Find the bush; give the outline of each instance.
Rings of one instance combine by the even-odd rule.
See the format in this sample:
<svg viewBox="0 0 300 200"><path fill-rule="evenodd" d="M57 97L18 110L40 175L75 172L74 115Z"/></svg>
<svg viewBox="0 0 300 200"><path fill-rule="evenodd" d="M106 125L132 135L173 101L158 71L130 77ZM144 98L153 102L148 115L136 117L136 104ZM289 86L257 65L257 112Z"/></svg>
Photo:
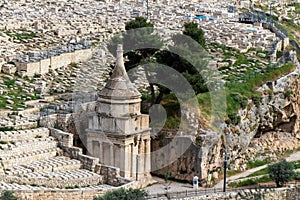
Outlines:
<svg viewBox="0 0 300 200"><path fill-rule="evenodd" d="M1 193L0 200L18 200L18 199L15 195L14 197L13 191L4 191Z"/></svg>
<svg viewBox="0 0 300 200"><path fill-rule="evenodd" d="M256 107L259 107L261 103L262 97L257 95L253 95L251 98L253 102Z"/></svg>
<svg viewBox="0 0 300 200"><path fill-rule="evenodd" d="M249 161L247 164L247 166L249 169L261 166L267 164L271 162L270 160L257 160L255 161Z"/></svg>
<svg viewBox="0 0 300 200"><path fill-rule="evenodd" d="M263 177L255 179L256 178L250 179L248 179L243 181L237 182L239 183L233 182L228 185L231 187L243 187L253 185L257 185L259 183L269 182L271 179L267 176L263 176Z"/></svg>
<svg viewBox="0 0 300 200"><path fill-rule="evenodd" d="M277 59L283 56L283 52L281 51L277 51L276 53L276 57Z"/></svg>
<svg viewBox="0 0 300 200"><path fill-rule="evenodd" d="M231 95L236 102L238 102L239 105L240 103L241 108L244 109L245 109L248 104L248 100L247 97L240 95L242 94L236 93L232 93Z"/></svg>
<svg viewBox="0 0 300 200"><path fill-rule="evenodd" d="M110 191L104 194L104 196L102 196L94 197L93 200L145 200L147 195L147 193L143 190L139 189L135 189L129 188L131 189L126 190L123 188L115 190L111 191Z"/></svg>
<svg viewBox="0 0 300 200"><path fill-rule="evenodd" d="M270 165L269 166L269 175L271 179L275 182L277 187L281 187L287 182L291 180L292 180L295 175L295 172L292 170L294 169L293 164L288 162L284 159L283 158L280 162Z"/></svg>
<svg viewBox="0 0 300 200"><path fill-rule="evenodd" d="M226 121L227 124L231 124L236 125L240 123L241 119L242 118L238 115L234 113L230 113L229 115L228 113L228 119Z"/></svg>
<svg viewBox="0 0 300 200"><path fill-rule="evenodd" d="M285 91L284 94L285 98L290 99L290 98L293 93L293 91L289 90Z"/></svg>

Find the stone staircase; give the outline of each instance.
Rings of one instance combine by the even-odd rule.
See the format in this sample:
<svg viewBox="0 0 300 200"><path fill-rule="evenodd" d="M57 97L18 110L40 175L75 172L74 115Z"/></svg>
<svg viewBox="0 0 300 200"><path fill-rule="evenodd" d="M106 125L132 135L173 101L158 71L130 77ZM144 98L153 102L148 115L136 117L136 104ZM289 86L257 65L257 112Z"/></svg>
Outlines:
<svg viewBox="0 0 300 200"><path fill-rule="evenodd" d="M53 188L72 188L92 186L97 186L103 182L103 177L100 175L86 169L83 169L83 165L79 160L68 158L70 157L64 156L63 150L59 147L57 139L49 135L49 130L44 128L39 128L37 129L22 131L14 131L0 132L0 157L2 172L4 172L0 177L0 181L28 185L43 186Z"/></svg>
<svg viewBox="0 0 300 200"><path fill-rule="evenodd" d="M81 167L81 163L80 161L63 156L58 156L49 159L41 160L32 162L28 164L21 165L6 169L6 174L11 175L23 175L27 173L36 172L56 172L68 170L73 170L80 169Z"/></svg>

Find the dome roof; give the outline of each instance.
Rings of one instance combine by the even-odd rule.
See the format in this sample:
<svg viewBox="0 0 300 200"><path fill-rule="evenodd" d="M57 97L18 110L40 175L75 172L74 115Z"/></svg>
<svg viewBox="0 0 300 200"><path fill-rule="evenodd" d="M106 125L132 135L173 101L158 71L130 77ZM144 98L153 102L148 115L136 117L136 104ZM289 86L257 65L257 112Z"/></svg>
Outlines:
<svg viewBox="0 0 300 200"><path fill-rule="evenodd" d="M129 78L125 69L123 58L123 48L121 44L119 44L117 48L117 58L115 67L112 74L110 78L103 89L98 93L98 97L106 99L112 99L116 100L127 99L136 99L141 97L141 95L138 90L134 87Z"/></svg>

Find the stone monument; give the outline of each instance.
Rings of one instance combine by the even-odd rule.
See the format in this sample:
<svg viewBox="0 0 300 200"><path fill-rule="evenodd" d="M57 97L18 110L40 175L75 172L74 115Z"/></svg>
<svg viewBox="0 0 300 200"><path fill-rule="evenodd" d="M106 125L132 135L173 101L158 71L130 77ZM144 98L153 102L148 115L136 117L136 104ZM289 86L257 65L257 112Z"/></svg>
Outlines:
<svg viewBox="0 0 300 200"><path fill-rule="evenodd" d="M90 155L99 158L101 164L120 168L120 173L121 177L141 180L150 178L151 163L150 152L150 139L149 116L147 115L141 114L141 95L133 85L130 80L125 69L123 58L123 49L122 45L118 45L117 50L117 56L116 65L110 78L105 86L98 94L95 110L96 115L89 116L88 123L89 121L88 128L86 131L87 149Z"/></svg>

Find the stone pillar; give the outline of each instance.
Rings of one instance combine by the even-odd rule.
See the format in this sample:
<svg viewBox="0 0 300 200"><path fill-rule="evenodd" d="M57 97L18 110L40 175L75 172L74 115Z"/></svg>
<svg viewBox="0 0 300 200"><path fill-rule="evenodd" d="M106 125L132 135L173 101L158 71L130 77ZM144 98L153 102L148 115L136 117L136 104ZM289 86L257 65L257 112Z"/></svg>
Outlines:
<svg viewBox="0 0 300 200"><path fill-rule="evenodd" d="M100 158L101 156L99 146L100 148L99 142L97 141L92 141L92 155L95 157Z"/></svg>
<svg viewBox="0 0 300 200"><path fill-rule="evenodd" d="M132 151L131 152L131 165L132 169L131 172L131 177L137 178L136 177L136 171L137 171L136 167L137 163L135 162L137 162L136 157L138 154L138 145L135 146L132 142L131 147Z"/></svg>
<svg viewBox="0 0 300 200"><path fill-rule="evenodd" d="M120 168L121 172L123 170L122 165L123 167L123 157L124 157L122 152L124 147L124 146L119 144L115 144L113 149L114 151L114 165L112 166Z"/></svg>
<svg viewBox="0 0 300 200"><path fill-rule="evenodd" d="M127 160L125 158L125 145L120 145L120 156L119 160L120 158L119 164L120 162L120 175L123 177L125 177L126 173L126 166L125 168Z"/></svg>
<svg viewBox="0 0 300 200"><path fill-rule="evenodd" d="M89 129L93 129L93 117L90 116L88 119L88 127Z"/></svg>
<svg viewBox="0 0 300 200"><path fill-rule="evenodd" d="M124 162L124 171L125 175L124 176L125 178L129 178L130 176L130 172L131 160L131 156L130 152L131 148L129 145L125 145L125 146L121 148L124 149L124 154L123 152L124 158L123 156Z"/></svg>
<svg viewBox="0 0 300 200"><path fill-rule="evenodd" d="M111 143L110 146L110 165L114 166L114 144Z"/></svg>
<svg viewBox="0 0 300 200"><path fill-rule="evenodd" d="M144 142L143 140L139 142L139 148L138 152L139 156L138 160L139 164L138 166L139 176L140 177L142 176L145 170L144 167L144 159L145 161L144 156Z"/></svg>
<svg viewBox="0 0 300 200"><path fill-rule="evenodd" d="M87 139L87 149L88 153L87 151L88 155L92 155L93 152L92 141L93 140Z"/></svg>
<svg viewBox="0 0 300 200"><path fill-rule="evenodd" d="M104 156L103 153L103 146L101 140L99 143L99 147L100 151L99 158L100 163L103 163L103 159L104 161L103 156Z"/></svg>
<svg viewBox="0 0 300 200"><path fill-rule="evenodd" d="M146 139L148 140L145 140L145 171L147 174L150 173L151 169L151 157L150 155L151 153L150 144L151 146L150 139Z"/></svg>
<svg viewBox="0 0 300 200"><path fill-rule="evenodd" d="M95 130L99 128L98 125L98 118L95 114L95 116L93 116L93 130Z"/></svg>
<svg viewBox="0 0 300 200"><path fill-rule="evenodd" d="M131 160L130 175L132 177L134 177L134 163L135 165L134 160L134 151L133 153L134 148L133 150L134 146L133 145L135 144L131 143L130 146L131 152L130 150L131 154L130 157L131 155Z"/></svg>

